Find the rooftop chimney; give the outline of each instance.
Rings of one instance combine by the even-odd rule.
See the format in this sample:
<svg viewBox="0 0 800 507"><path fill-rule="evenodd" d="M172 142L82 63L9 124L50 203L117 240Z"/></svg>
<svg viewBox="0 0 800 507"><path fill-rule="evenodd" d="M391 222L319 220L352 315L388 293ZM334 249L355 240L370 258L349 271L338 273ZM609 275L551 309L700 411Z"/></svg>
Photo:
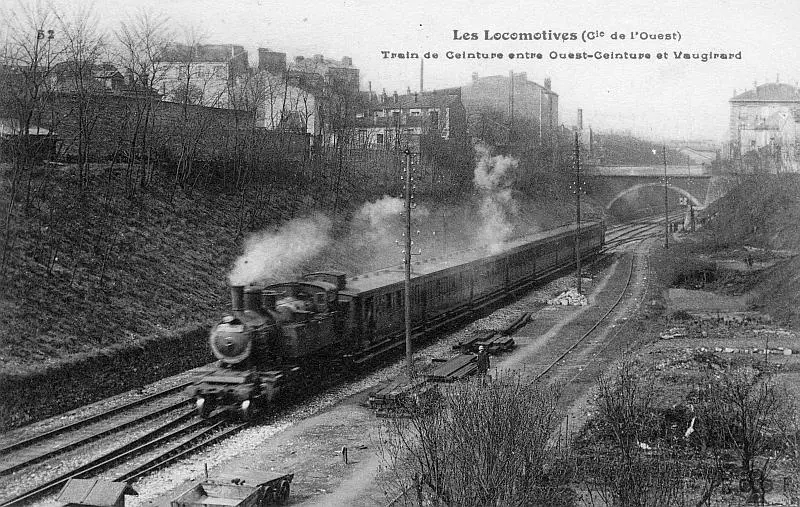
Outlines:
<svg viewBox="0 0 800 507"><path fill-rule="evenodd" d="M582 113L583 113L581 108L578 108L577 115L577 126L578 130L582 130L583 128L583 118Z"/></svg>
<svg viewBox="0 0 800 507"><path fill-rule="evenodd" d="M323 62L323 58L324 59L322 54L315 54L313 57L315 62L319 63Z"/></svg>
<svg viewBox="0 0 800 507"><path fill-rule="evenodd" d="M544 81L544 85L545 89L550 90L551 90L551 78L547 77Z"/></svg>
<svg viewBox="0 0 800 507"><path fill-rule="evenodd" d="M479 78L479 76L478 72L473 72L472 75L472 79L473 83L477 82Z"/></svg>
<svg viewBox="0 0 800 507"><path fill-rule="evenodd" d="M352 58L347 56L344 56L342 59L342 64L349 67L350 66L352 66Z"/></svg>
<svg viewBox="0 0 800 507"><path fill-rule="evenodd" d="M397 91L394 91L393 95L394 101L394 103L398 103L398 96Z"/></svg>

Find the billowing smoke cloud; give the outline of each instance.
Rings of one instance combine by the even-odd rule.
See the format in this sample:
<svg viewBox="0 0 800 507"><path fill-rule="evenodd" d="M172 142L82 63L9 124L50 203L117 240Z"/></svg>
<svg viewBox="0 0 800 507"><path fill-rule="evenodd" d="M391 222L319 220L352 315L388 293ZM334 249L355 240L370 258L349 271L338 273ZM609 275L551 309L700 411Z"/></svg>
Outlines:
<svg viewBox="0 0 800 507"><path fill-rule="evenodd" d="M386 195L374 202L367 202L360 208L356 215L356 220L363 220L369 224L370 230L381 231L389 224L395 221L404 210L404 200Z"/></svg>
<svg viewBox="0 0 800 507"><path fill-rule="evenodd" d="M358 211L355 216L353 232L367 239L372 243L379 245L390 244L394 245L396 240L400 239L404 230L405 210L405 203L403 199L393 197L386 195L377 201L364 204ZM415 206L412 212L412 220L430 215L429 210L423 206Z"/></svg>
<svg viewBox="0 0 800 507"><path fill-rule="evenodd" d="M250 283L279 278L287 278L296 275L295 270L304 262L320 252L330 242L331 221L320 213L307 218L293 220L276 231L264 231L251 235L246 241L244 254L237 259L229 276L229 284L234 285L246 285Z"/></svg>
<svg viewBox="0 0 800 507"><path fill-rule="evenodd" d="M510 237L513 231L513 225L509 222L509 218L517 213L517 206L512 196L513 172L519 164L518 159L499 155L493 157L485 146L479 145L476 149L477 161L474 173L474 182L480 193L481 199L480 213L482 220L478 233L478 242L487 246L492 253L497 252L504 241Z"/></svg>

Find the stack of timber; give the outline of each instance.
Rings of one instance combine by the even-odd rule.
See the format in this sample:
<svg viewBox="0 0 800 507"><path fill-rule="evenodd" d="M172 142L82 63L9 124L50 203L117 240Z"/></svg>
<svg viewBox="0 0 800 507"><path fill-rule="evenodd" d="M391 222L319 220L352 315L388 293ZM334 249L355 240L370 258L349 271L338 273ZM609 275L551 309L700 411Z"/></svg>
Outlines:
<svg viewBox="0 0 800 507"><path fill-rule="evenodd" d="M502 334L508 336L514 334L518 330L524 326L530 320L531 314L530 312L525 312L515 320L506 328L501 331Z"/></svg>
<svg viewBox="0 0 800 507"><path fill-rule="evenodd" d="M453 348L460 351L465 354L470 353L477 353L480 346L484 346L489 354L495 355L501 352L506 351L514 347L515 343L514 339L510 336L495 332L489 332L477 336L469 341L457 344Z"/></svg>
<svg viewBox="0 0 800 507"><path fill-rule="evenodd" d="M375 389L369 393L369 407L381 413L385 411L396 410L402 407L408 401L410 393L419 390L427 380L421 376L411 379L405 376L402 376L394 380L381 383L377 385Z"/></svg>
<svg viewBox="0 0 800 507"><path fill-rule="evenodd" d="M453 346L453 350L458 350L464 353L477 353L480 346L484 346L490 354L496 354L500 352L506 351L514 347L515 343L511 335L524 326L530 320L530 313L525 312L508 326L500 331L489 331L479 334L464 342L461 342Z"/></svg>
<svg viewBox="0 0 800 507"><path fill-rule="evenodd" d="M511 335L527 323L530 317L530 313L524 313L501 331L490 331L479 334L465 342L457 344L453 348L462 352L462 353L448 360L434 360L438 365L429 373L410 379L406 376L379 384L369 394L368 404L370 408L376 411L378 417L396 417L406 415L412 403L416 403L425 396L436 392L435 385L440 382L452 382L463 379L477 372L477 351L482 344L491 355L508 350L514 346L515 342Z"/></svg>
<svg viewBox="0 0 800 507"><path fill-rule="evenodd" d="M477 356L470 354L461 354L441 364L430 373L426 374L427 379L436 382L453 382L464 378L467 376L475 374L477 370Z"/></svg>

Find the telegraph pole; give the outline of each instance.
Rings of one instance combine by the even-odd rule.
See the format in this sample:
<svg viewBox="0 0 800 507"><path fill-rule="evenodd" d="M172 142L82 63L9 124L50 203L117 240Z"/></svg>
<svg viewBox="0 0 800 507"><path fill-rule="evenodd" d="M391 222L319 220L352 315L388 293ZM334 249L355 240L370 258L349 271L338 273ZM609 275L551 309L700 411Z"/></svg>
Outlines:
<svg viewBox="0 0 800 507"><path fill-rule="evenodd" d="M666 148L664 144L662 148L664 167L664 200L665 222L665 249L669 249L669 231L668 198L667 170Z"/></svg>
<svg viewBox="0 0 800 507"><path fill-rule="evenodd" d="M412 334L411 309L411 198L411 153L408 147L404 150L405 158L405 245L404 256L405 272L404 295L406 359L409 378L413 377Z"/></svg>
<svg viewBox="0 0 800 507"><path fill-rule="evenodd" d="M575 134L575 166L576 170L575 177L576 213L576 221L577 225L576 229L575 246L575 251L577 274L577 290L579 294L582 293L582 286L581 263L580 248L579 244L581 227L580 185L580 155L578 133L577 131Z"/></svg>

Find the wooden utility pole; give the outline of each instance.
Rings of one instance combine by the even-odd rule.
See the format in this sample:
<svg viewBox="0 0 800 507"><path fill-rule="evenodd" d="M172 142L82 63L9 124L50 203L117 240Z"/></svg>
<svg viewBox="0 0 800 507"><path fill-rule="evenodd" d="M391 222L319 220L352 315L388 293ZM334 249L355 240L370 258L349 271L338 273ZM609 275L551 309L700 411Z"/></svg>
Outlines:
<svg viewBox="0 0 800 507"><path fill-rule="evenodd" d="M409 378L413 378L412 334L411 309L411 198L411 172L410 168L411 154L410 149L406 148L404 152L405 156L405 246L404 255L405 272L404 295L404 306L406 353L406 359Z"/></svg>
<svg viewBox="0 0 800 507"><path fill-rule="evenodd" d="M669 226L668 201L668 193L667 170L666 148L664 144L662 148L664 167L664 200L665 222L665 249L669 249Z"/></svg>
<svg viewBox="0 0 800 507"><path fill-rule="evenodd" d="M577 222L575 241L575 251L577 275L577 290L579 294L582 293L582 284L581 265L580 246L579 244L581 228L581 215L580 192L580 161L579 136L578 132L575 132L575 169L576 167L575 180L576 210L576 224Z"/></svg>

